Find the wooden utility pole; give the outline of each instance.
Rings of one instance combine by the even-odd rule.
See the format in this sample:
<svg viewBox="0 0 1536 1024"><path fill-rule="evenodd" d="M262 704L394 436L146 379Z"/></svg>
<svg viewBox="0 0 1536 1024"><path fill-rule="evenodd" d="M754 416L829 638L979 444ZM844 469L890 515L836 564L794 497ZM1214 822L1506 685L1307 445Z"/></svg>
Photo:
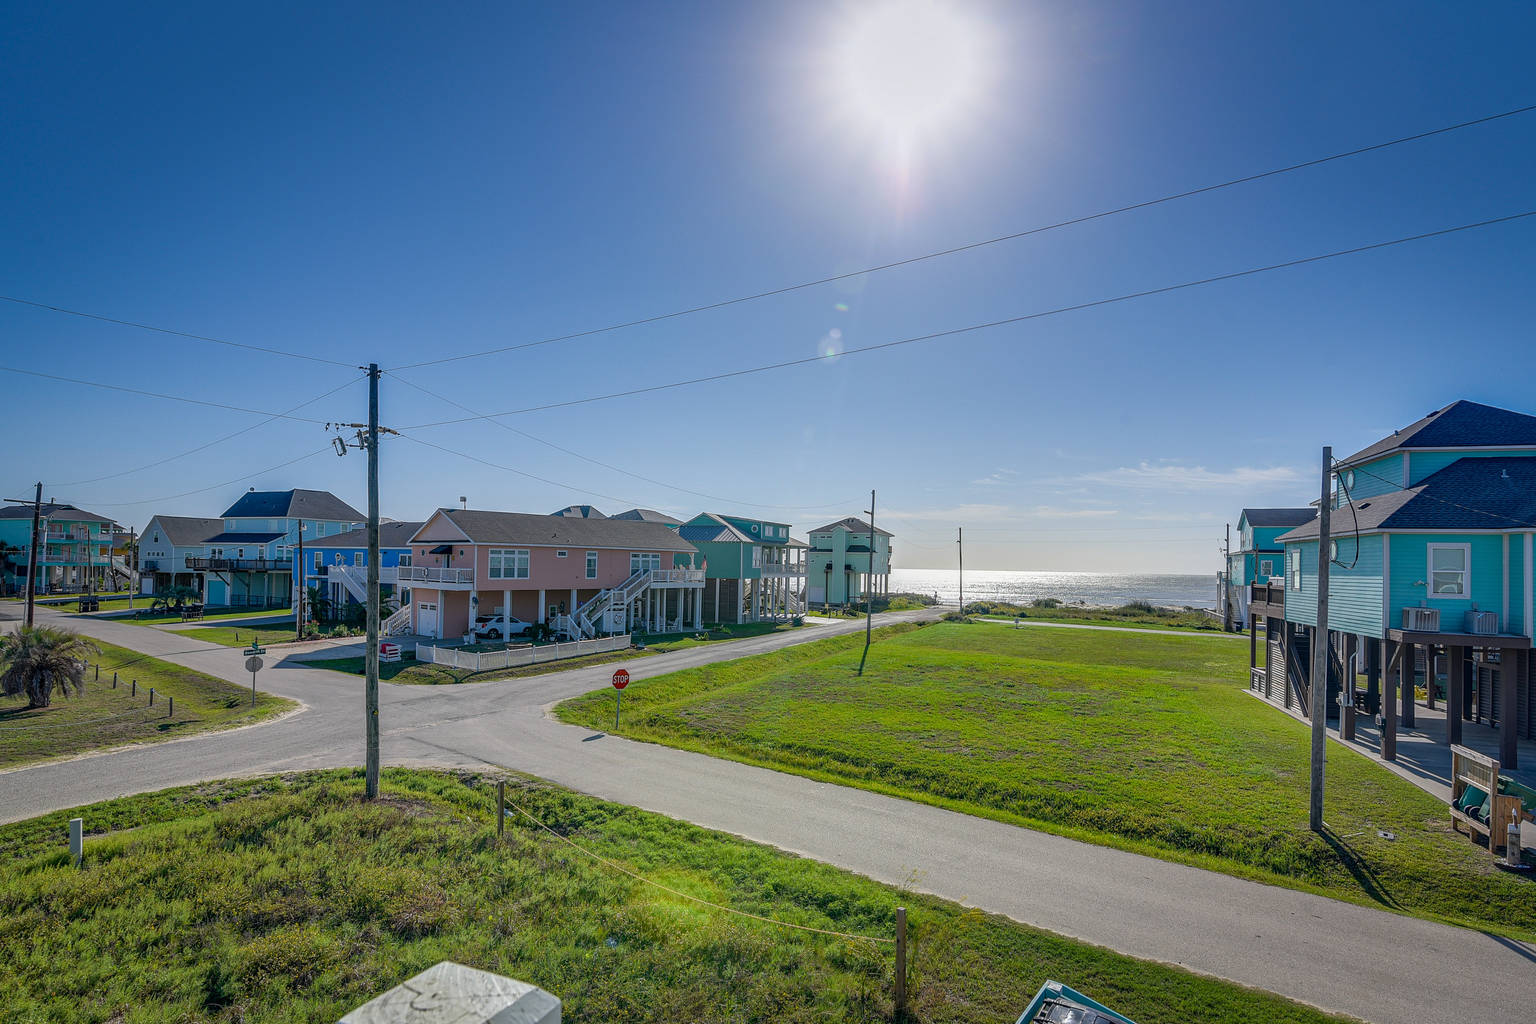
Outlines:
<svg viewBox="0 0 1536 1024"><path fill-rule="evenodd" d="M1311 653L1311 679L1309 687L1309 710L1311 714L1309 793L1309 829L1320 834L1323 829L1323 807L1327 704L1330 652L1328 611L1331 529L1331 508L1332 448L1326 445L1323 450L1319 520L1316 622Z"/></svg>
<svg viewBox="0 0 1536 1024"><path fill-rule="evenodd" d="M862 676L872 639L872 603L876 540L875 527L875 489L871 490L871 507L868 511L870 531L869 536L869 567L866 579L866 641L857 675Z"/></svg>
<svg viewBox="0 0 1536 1024"><path fill-rule="evenodd" d="M959 598L960 614L963 619L965 612L965 606L963 594L963 527L957 527L958 574L959 578Z"/></svg>
<svg viewBox="0 0 1536 1024"><path fill-rule="evenodd" d="M32 628L34 623L34 607L36 587L37 553L40 540L40 512L42 488L42 482L37 482L36 487L31 532L31 541L28 558L28 571L26 585L26 599L25 624L28 629Z"/></svg>
<svg viewBox="0 0 1536 1024"><path fill-rule="evenodd" d="M1231 598L1233 584L1231 574L1230 543L1230 536L1231 524L1227 522L1223 553L1224 559L1223 613L1224 631L1231 632L1233 625L1232 605Z"/></svg>
<svg viewBox="0 0 1536 1024"><path fill-rule="evenodd" d="M378 464L379 433L378 420L378 387L380 372L376 362L368 366L369 388L369 409L367 443L368 472L367 645L365 656L365 696L366 742L365 795L370 801L378 796L380 766L378 704L379 669L379 497Z"/></svg>
<svg viewBox="0 0 1536 1024"><path fill-rule="evenodd" d="M302 517L297 524L298 542L298 559L295 576L296 588L297 592L295 605L296 619L296 640L303 640L304 621L305 583L306 570L303 543L305 527Z"/></svg>

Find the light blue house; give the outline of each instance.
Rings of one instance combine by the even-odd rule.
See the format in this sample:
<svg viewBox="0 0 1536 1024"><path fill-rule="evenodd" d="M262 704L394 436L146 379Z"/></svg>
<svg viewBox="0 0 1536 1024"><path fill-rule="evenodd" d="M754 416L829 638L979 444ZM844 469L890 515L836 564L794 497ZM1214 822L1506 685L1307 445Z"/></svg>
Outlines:
<svg viewBox="0 0 1536 1024"><path fill-rule="evenodd" d="M200 554L183 557L184 570L203 575L204 604L219 607L256 607L288 604L293 599L294 557L302 527L306 544L364 526L364 516L328 491L296 489L286 491L248 492L223 513L223 530L203 540Z"/></svg>
<svg viewBox="0 0 1536 1024"><path fill-rule="evenodd" d="M368 531L365 527L311 541L306 533L302 554L297 546L293 549L293 572L307 590L318 586L335 610L351 603L366 604L367 597ZM422 522L386 522L379 525L381 598L405 605L410 601L409 588L398 589L398 568L412 564L410 539L422 526Z"/></svg>
<svg viewBox="0 0 1536 1024"><path fill-rule="evenodd" d="M1267 582L1272 577L1278 578L1282 572L1283 550L1278 539L1280 535L1312 519L1317 514L1312 507L1294 508L1246 508L1242 510L1238 524L1238 549L1228 552L1226 568L1219 581L1218 609L1227 613L1234 622L1243 623L1249 619L1248 607L1251 584L1257 582Z"/></svg>
<svg viewBox="0 0 1536 1024"><path fill-rule="evenodd" d="M1516 767L1519 737L1536 736L1531 649L1536 630L1536 557L1536 417L1460 400L1336 463L1331 515L1328 641L1332 653L1326 713L1339 714L1334 697L1352 664L1369 677L1364 710L1383 712L1382 757L1395 758L1396 724L1414 725L1416 672L1421 665L1428 706L1440 699L1443 676L1448 742L1460 742L1463 720L1477 720L1499 728L1501 764ZM1251 657L1250 685L1273 700L1299 704L1310 713L1310 649L1317 636L1319 523L1316 517L1278 537L1285 551L1282 580L1252 587L1251 618L1266 621L1269 639L1263 668ZM1354 707L1346 707L1342 727L1352 732Z"/></svg>

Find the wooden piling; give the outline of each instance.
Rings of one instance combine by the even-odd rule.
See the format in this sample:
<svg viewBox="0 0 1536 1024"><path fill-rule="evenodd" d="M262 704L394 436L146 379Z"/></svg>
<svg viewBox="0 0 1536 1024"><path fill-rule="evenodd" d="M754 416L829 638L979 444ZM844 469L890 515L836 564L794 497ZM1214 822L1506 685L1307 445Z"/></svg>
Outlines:
<svg viewBox="0 0 1536 1024"><path fill-rule="evenodd" d="M497 834L501 837L504 833L505 823L505 781L498 781L496 787Z"/></svg>
<svg viewBox="0 0 1536 1024"><path fill-rule="evenodd" d="M899 1022L906 1017L907 989L907 924L905 907L898 907L896 911L896 954L894 998L895 1020Z"/></svg>

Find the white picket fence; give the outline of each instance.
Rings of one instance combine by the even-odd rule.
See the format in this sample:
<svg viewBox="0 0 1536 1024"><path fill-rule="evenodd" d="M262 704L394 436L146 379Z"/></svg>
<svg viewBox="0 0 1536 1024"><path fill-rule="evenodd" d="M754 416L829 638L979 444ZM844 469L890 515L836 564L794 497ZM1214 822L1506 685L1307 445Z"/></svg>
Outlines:
<svg viewBox="0 0 1536 1024"><path fill-rule="evenodd" d="M417 661L477 672L551 662L587 655L622 650L631 646L631 636L627 635L536 646L521 646L499 651L478 652L418 644L416 651Z"/></svg>

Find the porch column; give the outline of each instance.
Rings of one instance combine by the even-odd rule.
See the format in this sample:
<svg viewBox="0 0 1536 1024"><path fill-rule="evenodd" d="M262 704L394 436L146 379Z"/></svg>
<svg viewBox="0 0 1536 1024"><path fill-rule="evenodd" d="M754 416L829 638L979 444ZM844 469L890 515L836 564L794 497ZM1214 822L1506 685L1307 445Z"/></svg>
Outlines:
<svg viewBox="0 0 1536 1024"><path fill-rule="evenodd" d="M507 630L504 636L504 640L510 645L511 641L511 634L510 625L512 621L511 606L511 592L510 588L503 592L502 614L507 625ZM473 621L470 626L473 628Z"/></svg>
<svg viewBox="0 0 1536 1024"><path fill-rule="evenodd" d="M717 577L714 581L714 596L713 617L716 622L723 622L724 618L721 613L720 604L720 578Z"/></svg>
<svg viewBox="0 0 1536 1024"><path fill-rule="evenodd" d="M1437 649L1434 644L1425 645L1426 665L1426 707L1433 711L1437 705L1435 684L1436 679L1435 664ZM1448 691L1447 696L1447 703L1451 700L1449 690L1452 672L1449 662L1452 654L1452 648L1446 647L1448 677L1447 682Z"/></svg>
<svg viewBox="0 0 1536 1024"><path fill-rule="evenodd" d="M1447 744L1458 744L1462 742L1462 695L1467 689L1466 667L1461 648L1447 646L1447 652L1449 681L1445 704L1445 735Z"/></svg>
<svg viewBox="0 0 1536 1024"><path fill-rule="evenodd" d="M1401 645L1400 678L1402 704L1401 715L1401 724L1406 727L1415 727L1415 702L1416 648L1413 643L1404 641ZM1426 662L1432 665L1432 659ZM1432 651L1432 647L1427 650Z"/></svg>
<svg viewBox="0 0 1536 1024"><path fill-rule="evenodd" d="M1342 739L1352 741L1355 737L1355 708L1354 704L1355 684L1355 666L1353 662L1354 654L1357 648L1358 638L1352 634L1345 634L1342 638L1341 658L1343 669L1341 681L1340 720L1340 734Z"/></svg>
<svg viewBox="0 0 1536 1024"><path fill-rule="evenodd" d="M1384 702L1380 740L1380 756L1387 761L1395 761L1396 753L1397 704L1398 688L1390 672L1393 657L1400 657L1398 643L1385 639L1382 643L1382 665L1387 670L1382 691ZM1399 677L1402 669L1399 662Z"/></svg>
<svg viewBox="0 0 1536 1024"><path fill-rule="evenodd" d="M1381 678L1381 639L1371 638L1366 641L1367 687L1365 710L1372 715L1379 713L1381 696L1380 686Z"/></svg>
<svg viewBox="0 0 1536 1024"><path fill-rule="evenodd" d="M538 623L542 623L546 622L546 589L540 588L537 593L537 606L534 621Z"/></svg>
<svg viewBox="0 0 1536 1024"><path fill-rule="evenodd" d="M735 623L740 625L743 621L743 607L747 582L744 578L736 581L735 610Z"/></svg>
<svg viewBox="0 0 1536 1024"><path fill-rule="evenodd" d="M702 610L704 591L702 587L693 590L694 598L694 629L698 630L702 628Z"/></svg>
<svg viewBox="0 0 1536 1024"><path fill-rule="evenodd" d="M1500 709L1499 714L1499 758L1501 769L1518 769L1518 752L1517 729L1519 694L1527 674L1530 658L1529 650L1506 650L1502 652L1499 676Z"/></svg>
<svg viewBox="0 0 1536 1024"><path fill-rule="evenodd" d="M1250 641L1250 670L1257 668L1257 614L1250 612L1248 619L1248 629ZM1252 672L1250 671L1249 685L1251 686L1251 681Z"/></svg>
<svg viewBox="0 0 1536 1024"><path fill-rule="evenodd" d="M1264 683L1264 696L1268 699L1272 699L1273 651L1272 643L1275 619L1266 616L1265 668Z"/></svg>
<svg viewBox="0 0 1536 1024"><path fill-rule="evenodd" d="M573 616L578 606L578 588L571 588L569 594L569 602L567 606L568 614Z"/></svg>
<svg viewBox="0 0 1536 1024"><path fill-rule="evenodd" d="M1478 704L1474 701L1474 686L1480 687L1481 683L1476 674L1472 658L1472 648L1468 646L1460 647L1460 656L1463 663L1461 703L1461 716L1463 720L1480 721Z"/></svg>

